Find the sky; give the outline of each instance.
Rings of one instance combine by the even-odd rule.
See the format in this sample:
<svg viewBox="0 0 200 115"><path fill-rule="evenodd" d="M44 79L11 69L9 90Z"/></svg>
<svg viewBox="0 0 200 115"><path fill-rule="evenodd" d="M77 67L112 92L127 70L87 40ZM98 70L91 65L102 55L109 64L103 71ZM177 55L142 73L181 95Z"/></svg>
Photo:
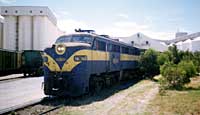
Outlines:
<svg viewBox="0 0 200 115"><path fill-rule="evenodd" d="M176 32L181 31L191 33L199 32L200 22L200 6L200 0L0 0L0 6L48 6L53 13L56 17L58 22L57 24L59 28L67 33L73 32L75 28L89 29L93 29L99 34L107 34L111 36L115 36L122 37L130 36L138 32L142 33L152 38L165 40L174 38Z"/></svg>

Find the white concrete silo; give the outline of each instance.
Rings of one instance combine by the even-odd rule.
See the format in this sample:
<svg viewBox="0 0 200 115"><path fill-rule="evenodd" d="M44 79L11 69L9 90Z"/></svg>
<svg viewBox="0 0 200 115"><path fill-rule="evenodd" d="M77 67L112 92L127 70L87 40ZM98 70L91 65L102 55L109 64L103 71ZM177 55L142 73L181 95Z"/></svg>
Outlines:
<svg viewBox="0 0 200 115"><path fill-rule="evenodd" d="M33 32L33 27L32 16L19 16L19 29L18 27L19 35L19 39L20 37L19 42L19 50L29 50L33 49L33 45L32 43L33 39L33 35L32 30Z"/></svg>
<svg viewBox="0 0 200 115"><path fill-rule="evenodd" d="M3 46L4 48L13 50L18 49L18 45L17 47L19 37L17 33L18 29L17 30L18 25L17 21L18 17L16 16L4 16L4 25L3 34L4 32L3 38L4 38L3 42Z"/></svg>
<svg viewBox="0 0 200 115"><path fill-rule="evenodd" d="M45 35L44 31L45 33L45 21L43 16L34 16L33 19L33 49L41 49L39 50L43 49L41 45L42 45L43 39L45 39L44 33Z"/></svg>
<svg viewBox="0 0 200 115"><path fill-rule="evenodd" d="M64 33L60 31L57 27L57 21L55 17L48 7L36 6L1 6L1 9L0 14L5 17L5 22L3 42L3 48L5 49L18 50L42 50L51 44L53 44L56 38Z"/></svg>

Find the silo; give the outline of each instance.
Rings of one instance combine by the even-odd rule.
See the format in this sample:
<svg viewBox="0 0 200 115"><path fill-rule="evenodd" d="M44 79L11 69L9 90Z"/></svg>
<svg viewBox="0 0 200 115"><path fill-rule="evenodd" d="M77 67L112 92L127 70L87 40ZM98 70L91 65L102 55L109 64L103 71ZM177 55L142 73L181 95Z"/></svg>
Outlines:
<svg viewBox="0 0 200 115"><path fill-rule="evenodd" d="M20 37L19 42L19 50L31 50L33 46L32 42L33 38L32 30L33 26L33 23L32 16L19 16L19 39Z"/></svg>
<svg viewBox="0 0 200 115"><path fill-rule="evenodd" d="M4 16L4 27L3 32L4 30L3 34L4 32L3 38L4 38L3 42L3 46L5 49L18 50L18 38L19 40L18 32L18 28L17 30L18 26L18 22L17 19L18 21L18 16Z"/></svg>
<svg viewBox="0 0 200 115"><path fill-rule="evenodd" d="M33 49L36 50L43 50L42 47L42 45L44 41L44 39L46 39L46 42L48 42L48 38L44 38L46 37L44 36L45 28L45 23L44 16L33 16Z"/></svg>
<svg viewBox="0 0 200 115"><path fill-rule="evenodd" d="M56 38L57 34L61 35L61 31L57 29L56 20L55 16L53 14L48 7L34 6L1 6L1 9L0 14L5 17L5 26L3 32L4 33L3 40L3 48L7 49L16 50L43 50L48 44L52 44L52 40L53 42L55 40L51 38Z"/></svg>
<svg viewBox="0 0 200 115"><path fill-rule="evenodd" d="M57 28L55 24L50 21L47 17L44 17L45 21L45 28L44 37L41 42L41 48L44 49L48 47L49 47L53 46L51 45L54 44L56 40L61 34L60 30ZM48 43L47 41L48 39Z"/></svg>

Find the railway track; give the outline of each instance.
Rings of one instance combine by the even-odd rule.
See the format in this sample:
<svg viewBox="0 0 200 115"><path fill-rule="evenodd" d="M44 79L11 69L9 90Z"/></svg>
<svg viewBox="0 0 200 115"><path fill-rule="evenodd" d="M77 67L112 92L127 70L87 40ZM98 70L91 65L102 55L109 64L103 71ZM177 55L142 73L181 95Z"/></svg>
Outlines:
<svg viewBox="0 0 200 115"><path fill-rule="evenodd" d="M22 107L24 108L19 109L15 109L15 111L7 112L6 114L11 114L14 112L14 114L24 115L28 114L35 115L44 115L51 113L55 113L58 111L55 111L63 107L72 106L79 106L91 103L98 100L103 100L116 92L120 90L126 89L127 88L133 84L135 83L131 82L130 83L126 83L116 84L110 88L106 89L104 89L98 93L96 94L89 94L78 97L64 97L66 98L58 97L46 97L44 98L39 102L29 105Z"/></svg>
<svg viewBox="0 0 200 115"><path fill-rule="evenodd" d="M64 106L64 104L60 105L59 105L53 108L43 112L37 115L43 115L55 110L60 108Z"/></svg>
<svg viewBox="0 0 200 115"><path fill-rule="evenodd" d="M5 115L10 114L8 115L15 113L13 114L18 114L18 112L23 111L27 109L28 113L31 112L33 112L33 114L42 115L46 114L50 112L60 108L66 105L71 99L72 98L67 98L66 100L66 98L50 97L44 97L43 99L31 101L32 102L22 104L14 107L9 108L5 110L0 111L0 114L4 114ZM33 108L39 106L40 104L41 106L42 111L36 112L36 113L32 111ZM52 105L52 107L48 108L42 107L42 106L46 106L47 105Z"/></svg>
<svg viewBox="0 0 200 115"><path fill-rule="evenodd" d="M20 109L24 108L28 106L33 106L41 102L42 100L43 99L38 99L36 100L35 100L25 103L15 106L12 106L12 107L1 110L0 109L0 114L8 114Z"/></svg>
<svg viewBox="0 0 200 115"><path fill-rule="evenodd" d="M70 97L66 98L52 97L46 97L40 104L48 105L44 103L54 104L53 103L55 102L56 105L53 107L45 110L37 114L39 115L43 115L51 112L62 107L63 107L70 102L72 98ZM59 104L56 104L56 100L57 102Z"/></svg>

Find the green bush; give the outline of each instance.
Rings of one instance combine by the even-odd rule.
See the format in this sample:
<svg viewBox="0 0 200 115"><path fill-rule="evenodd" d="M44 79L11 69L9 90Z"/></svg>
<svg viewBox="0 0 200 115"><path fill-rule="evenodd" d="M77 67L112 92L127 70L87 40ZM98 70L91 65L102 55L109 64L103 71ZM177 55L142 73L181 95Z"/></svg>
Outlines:
<svg viewBox="0 0 200 115"><path fill-rule="evenodd" d="M145 51L145 52L141 57L140 62L140 66L141 72L142 72L146 75L144 76L150 77L155 76L153 75L159 74L159 64L157 62L158 51L157 53L155 50L149 49Z"/></svg>
<svg viewBox="0 0 200 115"><path fill-rule="evenodd" d="M169 57L170 59L169 52L162 52L164 53L160 53L157 58L157 61L159 65L163 65L164 63L169 62Z"/></svg>
<svg viewBox="0 0 200 115"><path fill-rule="evenodd" d="M181 61L178 65L178 69L179 68L183 69L186 73L186 78L183 80L185 80L184 83L189 83L190 82L190 78L195 76L196 74L196 68L193 63L192 61L183 61L185 60Z"/></svg>
<svg viewBox="0 0 200 115"><path fill-rule="evenodd" d="M181 59L180 58L180 54L179 56L180 53L176 46L177 45L172 45L174 46L170 46L168 49L169 53L170 51L171 58L170 56L170 61L174 63L174 64L178 64L179 63Z"/></svg>
<svg viewBox="0 0 200 115"><path fill-rule="evenodd" d="M181 89L185 82L183 81L186 81L187 77L186 76L186 72L183 68L179 68L176 64L170 63L166 63L162 66L161 66L160 70L163 77L160 81L161 87L163 87L167 89L171 88L174 89Z"/></svg>
<svg viewBox="0 0 200 115"><path fill-rule="evenodd" d="M200 73L200 51L198 52L194 52L193 56L193 60L192 60L194 64L196 67L197 72Z"/></svg>

